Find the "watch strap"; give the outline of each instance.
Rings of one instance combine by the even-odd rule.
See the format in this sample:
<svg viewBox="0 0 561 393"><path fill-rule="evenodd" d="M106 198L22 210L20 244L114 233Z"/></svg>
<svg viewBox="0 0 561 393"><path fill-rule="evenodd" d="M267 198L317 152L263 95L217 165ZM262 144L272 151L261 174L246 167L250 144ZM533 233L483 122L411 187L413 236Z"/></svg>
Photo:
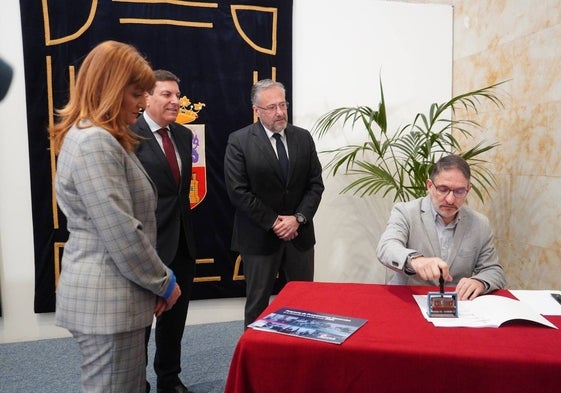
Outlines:
<svg viewBox="0 0 561 393"><path fill-rule="evenodd" d="M418 252L413 252L408 255L406 261L404 268L404 271L409 274L415 274L415 270L413 269L411 264L412 260L419 257L423 257L424 255Z"/></svg>
<svg viewBox="0 0 561 393"><path fill-rule="evenodd" d="M296 218L298 223L301 224L306 224L307 222L307 220L305 216L301 213L295 213L294 215Z"/></svg>

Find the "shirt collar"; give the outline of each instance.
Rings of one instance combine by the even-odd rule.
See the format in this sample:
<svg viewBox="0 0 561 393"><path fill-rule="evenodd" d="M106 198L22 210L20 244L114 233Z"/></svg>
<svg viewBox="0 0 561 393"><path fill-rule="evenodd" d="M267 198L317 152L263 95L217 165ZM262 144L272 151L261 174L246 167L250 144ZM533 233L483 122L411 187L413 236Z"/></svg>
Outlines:
<svg viewBox="0 0 561 393"><path fill-rule="evenodd" d="M275 133L276 132L274 132L270 130L261 123L261 124L265 130L267 135L269 139L271 139ZM285 138L285 130L283 130L277 134L280 134L283 139Z"/></svg>
<svg viewBox="0 0 561 393"><path fill-rule="evenodd" d="M155 133L162 128L153 120L150 117L145 110L143 113L144 118L146 121L152 133ZM169 130L169 127L163 127L165 128Z"/></svg>

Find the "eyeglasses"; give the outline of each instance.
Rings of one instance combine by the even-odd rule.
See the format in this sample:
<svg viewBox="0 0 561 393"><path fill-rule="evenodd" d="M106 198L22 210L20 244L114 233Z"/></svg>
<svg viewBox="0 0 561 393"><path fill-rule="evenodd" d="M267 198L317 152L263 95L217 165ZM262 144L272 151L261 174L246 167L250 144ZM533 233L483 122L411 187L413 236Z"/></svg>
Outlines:
<svg viewBox="0 0 561 393"><path fill-rule="evenodd" d="M289 106L289 102L285 102L287 101L276 104L272 104L265 107L260 107L262 106L255 105L256 107L262 110L271 112L277 110L277 108L281 110L282 111L287 110Z"/></svg>
<svg viewBox="0 0 561 393"><path fill-rule="evenodd" d="M458 198L462 198L466 196L469 190L470 189L464 188L462 188L452 189L446 186L442 185L437 185L433 183L433 187L434 186L436 191L439 196L448 196L451 191L455 197Z"/></svg>

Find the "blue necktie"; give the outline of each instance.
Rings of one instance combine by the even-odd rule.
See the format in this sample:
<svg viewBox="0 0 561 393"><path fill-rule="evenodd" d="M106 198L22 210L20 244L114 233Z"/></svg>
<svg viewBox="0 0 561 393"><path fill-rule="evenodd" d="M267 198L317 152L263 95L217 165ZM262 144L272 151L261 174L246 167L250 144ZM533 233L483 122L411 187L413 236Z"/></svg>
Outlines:
<svg viewBox="0 0 561 393"><path fill-rule="evenodd" d="M276 142L276 147L279 161L284 179L286 181L288 177L289 162L288 159L284 144L283 143L281 139L281 135L277 133L274 133L273 136L275 138Z"/></svg>

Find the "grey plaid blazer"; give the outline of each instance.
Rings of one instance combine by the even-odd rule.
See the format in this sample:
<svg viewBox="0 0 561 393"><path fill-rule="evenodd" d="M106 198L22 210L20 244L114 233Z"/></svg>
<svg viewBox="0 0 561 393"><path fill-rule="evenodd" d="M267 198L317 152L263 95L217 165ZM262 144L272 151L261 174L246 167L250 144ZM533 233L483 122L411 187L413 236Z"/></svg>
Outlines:
<svg viewBox="0 0 561 393"><path fill-rule="evenodd" d="M72 127L67 134L57 161L56 192L59 206L66 216L70 234L63 251L61 272L56 293L56 324L69 330L87 334L110 334L134 330L150 325L154 314L156 295L163 295L170 283L172 273L161 261L155 250L156 232L156 191L135 154L126 152L114 137L105 130L95 127L80 129Z"/></svg>

